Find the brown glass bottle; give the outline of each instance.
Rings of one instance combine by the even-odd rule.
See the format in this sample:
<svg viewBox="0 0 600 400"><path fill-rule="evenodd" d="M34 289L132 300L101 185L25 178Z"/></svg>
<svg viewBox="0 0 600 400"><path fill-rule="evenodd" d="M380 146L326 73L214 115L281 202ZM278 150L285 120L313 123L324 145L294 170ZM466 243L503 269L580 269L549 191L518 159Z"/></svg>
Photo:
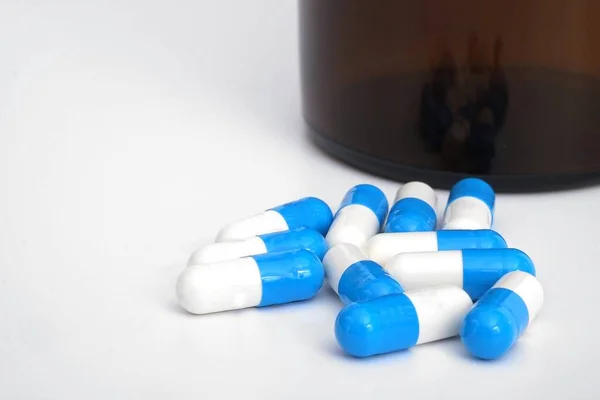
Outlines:
<svg viewBox="0 0 600 400"><path fill-rule="evenodd" d="M600 174L600 12L600 1L576 0L299 0L303 113L317 143L335 156L364 170L399 180L421 179L439 187L446 187L465 175L481 176L500 190L535 190L596 182Z"/></svg>

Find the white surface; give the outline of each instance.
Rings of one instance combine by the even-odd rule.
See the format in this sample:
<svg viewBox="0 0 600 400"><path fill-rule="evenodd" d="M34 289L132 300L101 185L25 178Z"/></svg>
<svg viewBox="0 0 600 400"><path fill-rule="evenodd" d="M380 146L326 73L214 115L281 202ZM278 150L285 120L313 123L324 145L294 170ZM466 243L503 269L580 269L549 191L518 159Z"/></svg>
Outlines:
<svg viewBox="0 0 600 400"><path fill-rule="evenodd" d="M492 224L492 212L489 208L486 203L479 199L471 196L466 196L457 199L447 206L443 218L443 223L442 228L450 230L465 229L475 230L480 229L490 229Z"/></svg>
<svg viewBox="0 0 600 400"><path fill-rule="evenodd" d="M339 244L346 243L361 247L372 237L380 231L380 223L375 213L367 207L359 204L351 204L344 207L337 213L329 230L325 238L329 247L331 248Z"/></svg>
<svg viewBox="0 0 600 400"><path fill-rule="evenodd" d="M534 260L547 297L544 308L508 356L497 362L479 362L468 357L458 338L437 342L388 356L356 361L343 355L334 338L333 325L341 304L326 286L313 301L266 309L252 309L202 316L189 315L176 304L175 283L193 249L211 242L223 224L306 195L318 195L335 207L348 188L362 182L374 183L392 197L399 183L370 176L328 158L309 143L299 110L296 5L294 1L104 0L40 2L12 0L0 2L0 364L0 399L31 399L249 399L272 400L409 398L415 400L443 398L500 400L600 398L598 325L600 229L595 212L600 201L600 187L552 194L498 195L495 225L512 246L525 250ZM438 191L442 211L447 192Z"/></svg>
<svg viewBox="0 0 600 400"><path fill-rule="evenodd" d="M328 250L328 251L323 259L323 264L328 283L335 293L339 295L338 288L341 277L348 268L355 263L367 259L366 255L356 246L352 244L340 244Z"/></svg>
<svg viewBox="0 0 600 400"><path fill-rule="evenodd" d="M421 252L409 253L402 253L395 256L388 260L384 267L392 277L398 281L405 291L420 289L437 286L450 285L463 288L463 264L462 251L458 251Z"/></svg>
<svg viewBox="0 0 600 400"><path fill-rule="evenodd" d="M511 290L521 298L527 307L529 318L529 324L533 321L542 308L544 301L544 291L539 281L533 276L527 273L520 271L515 271L503 276L492 288L505 288Z"/></svg>
<svg viewBox="0 0 600 400"><path fill-rule="evenodd" d="M277 212L272 210L268 210L263 212L228 223L227 225L220 229L215 240L219 242L233 241L246 239L254 236L259 235L288 230L289 228L283 216Z"/></svg>
<svg viewBox="0 0 600 400"><path fill-rule="evenodd" d="M201 247L192 253L188 262L188 265L192 265L209 263L233 259L248 256L267 253L267 249L265 244L260 237L256 237L256 236L248 239L232 241L212 243Z"/></svg>
<svg viewBox="0 0 600 400"><path fill-rule="evenodd" d="M440 286L436 287L404 292L411 301L417 314L419 323L419 336L416 344L418 345L453 337L458 335L461 323L473 304L468 294L461 289L453 286Z"/></svg>
<svg viewBox="0 0 600 400"><path fill-rule="evenodd" d="M261 303L262 293L262 281L260 271L256 262L253 258L247 257L234 260L221 261L221 262L190 266L184 269L177 282L176 289L177 298L181 307L194 314L204 314L255 307Z"/></svg>
<svg viewBox="0 0 600 400"><path fill-rule="evenodd" d="M365 253L373 260L383 266L394 256L401 253L410 252L437 251L438 247L436 232L395 232L393 233L381 233L368 240L364 247Z"/></svg>
<svg viewBox="0 0 600 400"><path fill-rule="evenodd" d="M437 196L434 190L427 184L423 182L415 181L404 184L397 192L395 197L394 204L400 200L406 198L416 198L422 200L432 207L435 211L437 208Z"/></svg>

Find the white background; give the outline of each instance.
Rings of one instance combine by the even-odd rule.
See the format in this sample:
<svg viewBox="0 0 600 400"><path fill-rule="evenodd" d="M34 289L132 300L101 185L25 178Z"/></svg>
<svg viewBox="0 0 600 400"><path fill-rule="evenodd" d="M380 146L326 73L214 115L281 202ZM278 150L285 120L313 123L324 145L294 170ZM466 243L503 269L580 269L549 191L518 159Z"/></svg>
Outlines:
<svg viewBox="0 0 600 400"><path fill-rule="evenodd" d="M405 399L524 399L529 398L588 399L599 398L599 326L600 230L594 214L600 202L600 188L536 195L500 195L497 202L496 227L513 246L527 251L534 260L546 292L546 304L538 319L507 358L494 364L470 360L457 339L424 345L406 352L364 360L346 358L334 342L333 323L341 302L325 287L314 301L268 309L253 309L207 316L192 316L181 310L175 301L174 284L190 253L198 246L209 242L224 223L305 195L320 196L335 208L348 187L366 181L380 186L391 198L399 184L356 171L327 157L308 141L299 108L296 2L290 0L64 1L2 0L0 12L0 399L254 399L267 400L333 398L346 399L400 398Z"/></svg>

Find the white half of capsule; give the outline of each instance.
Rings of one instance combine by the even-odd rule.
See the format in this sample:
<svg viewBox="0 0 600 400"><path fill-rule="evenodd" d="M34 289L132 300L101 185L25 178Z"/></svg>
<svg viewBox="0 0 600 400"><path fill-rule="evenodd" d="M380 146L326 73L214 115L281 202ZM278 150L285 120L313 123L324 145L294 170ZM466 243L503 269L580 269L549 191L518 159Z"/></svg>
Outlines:
<svg viewBox="0 0 600 400"><path fill-rule="evenodd" d="M427 288L405 292L405 294L411 301L417 313L419 326L419 335L416 345L435 341L456 336L458 335L462 321L473 305L472 301L468 294L463 290L457 287L451 286L437 286L439 287Z"/></svg>
<svg viewBox="0 0 600 400"><path fill-rule="evenodd" d="M442 229L447 229L458 230L463 229L467 230L490 229L492 225L492 212L485 202L475 197L466 196L457 199L447 206L443 218Z"/></svg>
<svg viewBox="0 0 600 400"><path fill-rule="evenodd" d="M450 285L463 288L463 258L461 249L456 251L405 253L394 255L384 266L391 276L399 282L406 291L419 289L431 286Z"/></svg>
<svg viewBox="0 0 600 400"><path fill-rule="evenodd" d="M433 231L431 232L413 232L409 234L403 234L385 233L376 235L371 238L364 244L363 249L370 259L383 266L389 259L397 254L407 252L415 252L438 251L438 246L437 233Z"/></svg>
<svg viewBox="0 0 600 400"><path fill-rule="evenodd" d="M261 213L236 221L229 223L220 230L216 238L216 242L222 242L240 240L259 235L276 232L284 231L289 229L287 223L281 214L273 210L268 210Z"/></svg>
<svg viewBox="0 0 600 400"><path fill-rule="evenodd" d="M434 211L437 210L437 197L434 190L428 185L422 182L415 181L404 184L397 192L394 202L395 203L405 198L416 198L422 200L432 207Z"/></svg>
<svg viewBox="0 0 600 400"><path fill-rule="evenodd" d="M328 251L323 259L323 263L327 280L332 289L339 295L338 288L341 277L350 266L357 262L367 260L366 255L357 247L353 245L342 244L334 247Z"/></svg>
<svg viewBox="0 0 600 400"><path fill-rule="evenodd" d="M351 204L342 208L337 214L326 236L326 242L330 248L342 243L348 243L360 247L370 238L378 233L380 229L380 223L376 215L372 210L365 206L360 204Z"/></svg>
<svg viewBox="0 0 600 400"><path fill-rule="evenodd" d="M531 274L521 271L513 271L503 276L492 288L503 288L511 290L521 298L527 307L529 318L529 323L534 320L541 309L544 301L544 294L543 289L539 281Z"/></svg>
<svg viewBox="0 0 600 400"><path fill-rule="evenodd" d="M262 239L256 236L248 239L224 242L219 242L213 243L198 249L192 254L188 262L188 266L193 265L211 263L226 260L267 253L267 249Z"/></svg>
<svg viewBox="0 0 600 400"><path fill-rule="evenodd" d="M251 257L237 259L207 264L190 266L183 271L178 280L176 290L178 301L183 308L194 314L204 314L259 306L262 298L262 282L259 268L255 260Z"/></svg>

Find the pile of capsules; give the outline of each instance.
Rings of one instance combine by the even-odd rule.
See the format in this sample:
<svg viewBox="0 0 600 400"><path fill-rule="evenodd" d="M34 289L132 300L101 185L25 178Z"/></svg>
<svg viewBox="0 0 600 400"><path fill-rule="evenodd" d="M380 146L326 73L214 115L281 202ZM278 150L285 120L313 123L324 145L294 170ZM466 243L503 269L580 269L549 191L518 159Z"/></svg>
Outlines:
<svg viewBox="0 0 600 400"><path fill-rule="evenodd" d="M325 278L344 304L335 321L335 336L340 347L351 356L365 357L408 349L413 346L459 335L468 352L480 359L497 359L507 353L541 309L544 295L531 260L524 252L508 247L502 236L492 229L495 193L486 182L475 178L468 178L460 181L451 189L441 228L436 230L437 195L430 186L421 182L410 182L400 187L390 211L386 195L374 185L361 184L349 189L334 216L326 203L316 197L309 197L278 206L251 217L228 224L219 233L215 242L195 251L178 280L176 290L179 304L190 313L204 314L253 307L262 307L311 299L321 289Z"/></svg>

